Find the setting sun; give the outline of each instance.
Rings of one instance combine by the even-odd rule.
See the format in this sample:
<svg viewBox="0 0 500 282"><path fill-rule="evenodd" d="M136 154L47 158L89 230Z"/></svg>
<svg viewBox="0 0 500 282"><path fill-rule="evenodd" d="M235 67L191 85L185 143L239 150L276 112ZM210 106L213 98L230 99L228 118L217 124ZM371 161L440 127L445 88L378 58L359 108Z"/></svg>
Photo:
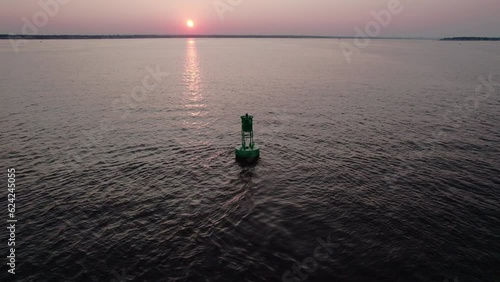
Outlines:
<svg viewBox="0 0 500 282"><path fill-rule="evenodd" d="M190 28L194 27L194 22L192 20L188 20L187 22L187 26Z"/></svg>

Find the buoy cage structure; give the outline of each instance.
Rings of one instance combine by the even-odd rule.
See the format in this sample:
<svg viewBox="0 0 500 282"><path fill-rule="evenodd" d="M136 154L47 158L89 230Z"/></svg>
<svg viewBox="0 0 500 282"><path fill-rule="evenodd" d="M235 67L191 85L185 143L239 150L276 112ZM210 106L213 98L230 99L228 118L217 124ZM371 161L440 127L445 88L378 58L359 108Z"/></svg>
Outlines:
<svg viewBox="0 0 500 282"><path fill-rule="evenodd" d="M249 116L248 113L244 116L241 116L242 127L241 132L241 146L237 146L235 149L235 153L236 159L241 160L245 160L249 161L256 160L260 154L260 150L259 146L254 143L253 136L253 116Z"/></svg>

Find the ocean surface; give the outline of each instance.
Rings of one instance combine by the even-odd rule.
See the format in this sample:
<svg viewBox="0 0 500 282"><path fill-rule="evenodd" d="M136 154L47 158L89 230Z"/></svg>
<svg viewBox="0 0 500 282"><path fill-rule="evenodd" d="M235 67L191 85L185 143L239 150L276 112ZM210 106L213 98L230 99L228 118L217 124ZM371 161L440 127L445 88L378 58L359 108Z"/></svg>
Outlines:
<svg viewBox="0 0 500 282"><path fill-rule="evenodd" d="M108 281L242 281L414 281L439 282L500 281L500 43L491 42L447 42L420 40L373 40L364 48L352 49L354 42L348 39L144 39L136 40L34 40L22 44L16 54L8 40L0 41L0 155L3 184L3 218L7 219L7 168L16 170L16 276L9 275L6 264L8 229L2 232L0 281ZM235 162L234 147L240 143L240 116L248 113L254 116L255 141L261 146L261 157L257 163Z"/></svg>

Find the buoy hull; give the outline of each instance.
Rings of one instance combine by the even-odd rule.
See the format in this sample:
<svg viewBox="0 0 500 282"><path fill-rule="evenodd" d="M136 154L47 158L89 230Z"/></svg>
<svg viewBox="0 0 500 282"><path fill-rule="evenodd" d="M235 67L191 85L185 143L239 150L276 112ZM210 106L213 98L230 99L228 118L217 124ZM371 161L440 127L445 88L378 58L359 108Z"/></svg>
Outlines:
<svg viewBox="0 0 500 282"><path fill-rule="evenodd" d="M241 147L235 147L235 153L236 159L246 160L250 160L257 159L260 155L260 148L256 145L253 146L255 147L245 149L240 146Z"/></svg>

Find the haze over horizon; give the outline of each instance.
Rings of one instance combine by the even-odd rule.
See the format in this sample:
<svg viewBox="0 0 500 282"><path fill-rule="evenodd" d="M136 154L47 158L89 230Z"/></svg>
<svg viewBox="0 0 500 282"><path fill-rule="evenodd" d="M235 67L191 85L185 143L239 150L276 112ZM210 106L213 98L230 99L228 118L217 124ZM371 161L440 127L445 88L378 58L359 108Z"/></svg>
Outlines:
<svg viewBox="0 0 500 282"><path fill-rule="evenodd" d="M0 33L9 33L20 34L25 33L27 23L43 22L44 9L40 3L57 3L58 7L52 6L51 14L45 24L37 25L36 34L93 34L97 35L116 34L167 34L186 35L190 34L205 35L219 34L226 35L300 35L323 36L357 36L355 28L363 30L369 22L374 20L373 12L387 10L388 4L395 0L345 0L333 1L321 0L289 2L282 0L272 2L261 0L217 0L213 1L175 0L168 1L150 0L143 1L123 0L109 0L105 2L94 0L81 1L73 0L42 0L40 1L0 1L0 11L4 12L0 19ZM427 0L416 1L400 0L399 14L392 14L387 26L382 26L377 36L384 37L430 37L477 36L498 37L500 0L480 0L475 2L464 0L441 0L437 6L435 1ZM192 20L195 25L189 28L186 24L187 20Z"/></svg>

